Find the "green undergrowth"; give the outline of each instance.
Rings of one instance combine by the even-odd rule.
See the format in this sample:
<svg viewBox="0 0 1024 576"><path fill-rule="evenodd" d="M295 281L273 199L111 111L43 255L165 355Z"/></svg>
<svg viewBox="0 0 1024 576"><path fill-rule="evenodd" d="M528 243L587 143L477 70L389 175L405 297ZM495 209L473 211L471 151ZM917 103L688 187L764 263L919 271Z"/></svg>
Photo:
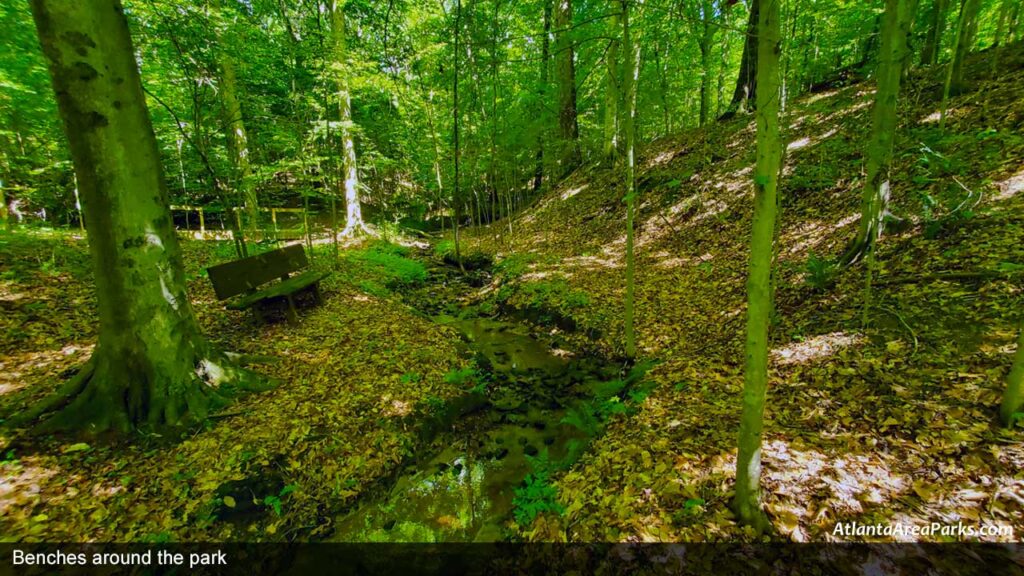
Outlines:
<svg viewBox="0 0 1024 576"><path fill-rule="evenodd" d="M459 266L461 261L461 266L466 270L478 270L490 267L494 259L485 252L477 249L468 248L466 245L460 246L460 254L456 256L455 243L451 240L443 240L435 245L433 252L434 257L451 266Z"/></svg>
<svg viewBox="0 0 1024 576"><path fill-rule="evenodd" d="M345 251L339 258L338 272L343 279L358 287L364 292L377 297L385 297L395 290L422 285L427 280L427 271L422 262L410 257L410 249L380 240L360 249Z"/></svg>

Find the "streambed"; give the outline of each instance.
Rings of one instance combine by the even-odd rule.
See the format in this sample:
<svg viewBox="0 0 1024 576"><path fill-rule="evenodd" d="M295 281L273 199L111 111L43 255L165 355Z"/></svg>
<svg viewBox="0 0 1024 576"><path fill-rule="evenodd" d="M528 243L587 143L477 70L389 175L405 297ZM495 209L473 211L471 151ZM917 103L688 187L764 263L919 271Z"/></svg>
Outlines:
<svg viewBox="0 0 1024 576"><path fill-rule="evenodd" d="M393 479L337 519L331 540L349 542L452 542L497 541L507 539L506 526L516 515L516 490L531 472L569 463L579 454L594 431L562 422L566 415L589 399L606 383L619 378L623 366L592 358L574 357L571 353L557 348L556 344L527 324L465 314L460 318L434 310L433 320L456 328L476 359L485 402L474 412L458 417L414 457Z"/></svg>

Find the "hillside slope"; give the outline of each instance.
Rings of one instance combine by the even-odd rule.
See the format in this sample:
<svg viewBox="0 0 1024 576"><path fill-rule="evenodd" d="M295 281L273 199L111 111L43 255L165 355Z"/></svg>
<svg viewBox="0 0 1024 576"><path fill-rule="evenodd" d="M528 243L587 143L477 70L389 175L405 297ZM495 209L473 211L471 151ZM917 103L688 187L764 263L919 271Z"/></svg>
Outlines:
<svg viewBox="0 0 1024 576"><path fill-rule="evenodd" d="M783 180L775 324L763 460L766 507L780 538L832 541L836 521L927 523L937 521L1012 525L1017 536L988 536L985 540L1009 540L1024 535L1024 440L1020 431L1002 431L994 419L1022 313L1020 283L1005 280L961 282L935 280L929 274L947 271L1002 270L1024 262L1024 48L1020 43L1003 49L998 76L990 77L990 53L975 54L969 67L976 90L952 100L945 133L938 129L939 70L915 71L902 98L892 181L892 211L908 223L905 231L888 233L877 250L876 290L867 328L861 324L863 265L838 272L833 286L813 286L856 231L862 181L862 154L870 128L872 85L865 83L800 97L786 111L788 149ZM659 385L635 414L617 417L581 460L556 480L563 515L547 515L520 529L527 538L582 541L718 540L746 535L729 513L740 405L746 267L751 213L755 126L749 116L652 142L639 158L640 207L637 222L637 327L640 355L662 361L650 376ZM497 282L483 289L518 307L540 302L574 321L578 343L608 355L622 353L625 225L620 172L592 167L575 173L512 222L467 232L471 246L499 257Z"/></svg>

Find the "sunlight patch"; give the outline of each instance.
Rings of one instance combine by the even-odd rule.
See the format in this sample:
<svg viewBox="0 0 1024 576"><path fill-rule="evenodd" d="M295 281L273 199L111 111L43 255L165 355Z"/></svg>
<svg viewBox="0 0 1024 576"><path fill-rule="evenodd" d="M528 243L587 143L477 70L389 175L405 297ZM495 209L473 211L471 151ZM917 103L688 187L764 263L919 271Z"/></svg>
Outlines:
<svg viewBox="0 0 1024 576"><path fill-rule="evenodd" d="M855 334L851 336L841 332L833 332L833 333L815 336L800 342L794 342L782 348L772 349L771 356L778 365L785 365L798 364L832 355L840 349L848 347L863 341L863 336Z"/></svg>
<svg viewBox="0 0 1024 576"><path fill-rule="evenodd" d="M589 184L585 184L570 188L563 192L560 196L561 200L566 200L576 195L587 188Z"/></svg>
<svg viewBox="0 0 1024 576"><path fill-rule="evenodd" d="M995 183L999 190L997 194L993 196L992 200L1006 200L1016 195L1024 189L1024 169L1023 169L1005 180Z"/></svg>

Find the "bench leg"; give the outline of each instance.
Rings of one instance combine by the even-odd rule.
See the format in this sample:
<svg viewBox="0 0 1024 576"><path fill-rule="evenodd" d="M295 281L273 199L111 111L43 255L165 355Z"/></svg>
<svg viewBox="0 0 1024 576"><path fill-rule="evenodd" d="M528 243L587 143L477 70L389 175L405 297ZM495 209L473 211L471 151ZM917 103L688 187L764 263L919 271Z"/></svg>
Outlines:
<svg viewBox="0 0 1024 576"><path fill-rule="evenodd" d="M266 318L263 311L262 304L258 302L251 307L255 314L257 319L261 325L266 323Z"/></svg>
<svg viewBox="0 0 1024 576"><path fill-rule="evenodd" d="M298 322L297 314L296 309L292 295L286 296L288 307L288 319L290 323L295 324Z"/></svg>

